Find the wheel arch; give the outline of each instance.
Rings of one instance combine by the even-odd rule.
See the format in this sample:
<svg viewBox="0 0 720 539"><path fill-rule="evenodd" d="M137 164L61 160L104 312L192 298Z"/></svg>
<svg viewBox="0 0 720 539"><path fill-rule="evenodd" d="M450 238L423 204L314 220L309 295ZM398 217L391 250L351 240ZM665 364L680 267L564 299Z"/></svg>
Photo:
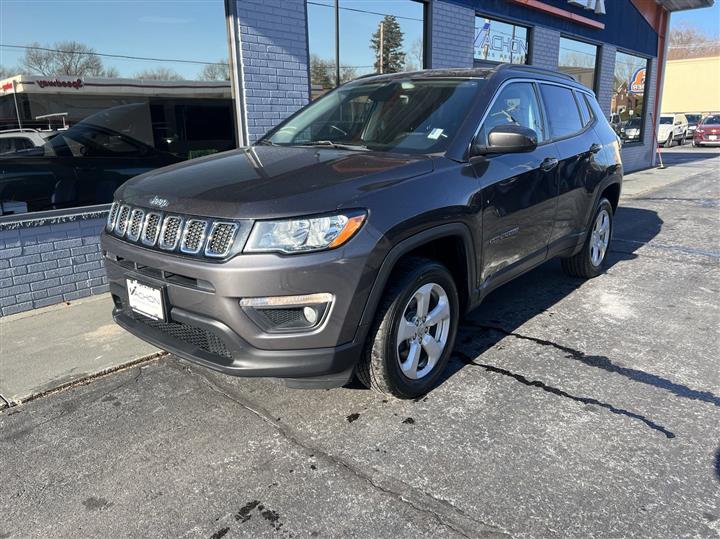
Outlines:
<svg viewBox="0 0 720 539"><path fill-rule="evenodd" d="M378 306L394 269L402 258L409 256L423 256L440 262L447 266L456 281L462 309L469 305L475 288L476 260L471 232L467 225L458 222L445 224L426 229L403 240L390 249L381 265L361 317L360 326L365 326L372 323Z"/></svg>

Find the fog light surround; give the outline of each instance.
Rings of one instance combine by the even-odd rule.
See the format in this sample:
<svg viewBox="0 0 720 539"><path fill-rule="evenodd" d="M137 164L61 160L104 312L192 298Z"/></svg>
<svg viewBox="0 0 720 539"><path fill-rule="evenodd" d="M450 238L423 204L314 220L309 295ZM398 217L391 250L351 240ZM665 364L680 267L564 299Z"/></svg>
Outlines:
<svg viewBox="0 0 720 539"><path fill-rule="evenodd" d="M314 330L323 323L334 299L333 295L329 293L312 294L291 296L279 296L248 298L242 298L239 303L245 313L264 331L270 333L287 333L306 332Z"/></svg>

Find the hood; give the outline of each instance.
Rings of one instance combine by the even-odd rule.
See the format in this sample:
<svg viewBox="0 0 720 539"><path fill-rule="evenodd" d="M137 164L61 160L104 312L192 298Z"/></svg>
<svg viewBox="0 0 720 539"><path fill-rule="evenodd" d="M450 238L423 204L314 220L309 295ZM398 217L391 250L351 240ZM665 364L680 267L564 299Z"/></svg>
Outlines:
<svg viewBox="0 0 720 539"><path fill-rule="evenodd" d="M125 183L116 193L116 198L133 205L151 208L156 206L165 211L220 218L257 218L280 217L327 212L343 207L350 208L366 193L433 170L433 162L429 157L381 152L343 150L330 148L286 147L260 145L214 155L181 163L142 174Z"/></svg>

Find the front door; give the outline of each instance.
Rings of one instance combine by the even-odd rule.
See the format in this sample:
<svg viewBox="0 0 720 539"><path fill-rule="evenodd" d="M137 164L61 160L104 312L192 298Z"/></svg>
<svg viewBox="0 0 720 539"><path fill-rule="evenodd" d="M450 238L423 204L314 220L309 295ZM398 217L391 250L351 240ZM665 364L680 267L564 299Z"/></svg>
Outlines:
<svg viewBox="0 0 720 539"><path fill-rule="evenodd" d="M490 278L504 281L545 259L550 234L552 230L556 208L558 155L554 144L547 143L546 129L534 84L529 82L510 83L503 89L493 103L478 134L477 143L486 144L487 135L493 128L503 124L523 125L537 132L539 146L534 152L491 155L473 164L483 193L483 208L482 231L483 243L481 280L485 282Z"/></svg>

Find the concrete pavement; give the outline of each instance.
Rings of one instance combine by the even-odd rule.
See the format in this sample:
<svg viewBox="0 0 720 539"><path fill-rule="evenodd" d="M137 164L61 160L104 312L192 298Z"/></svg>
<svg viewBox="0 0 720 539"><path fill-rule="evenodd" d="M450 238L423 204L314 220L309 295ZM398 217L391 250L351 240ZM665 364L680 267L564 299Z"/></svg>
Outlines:
<svg viewBox="0 0 720 539"><path fill-rule="evenodd" d="M495 292L462 325L451 369L442 385L425 398L410 402L385 399L367 390L297 391L273 381L228 378L166 356L0 413L0 485L0 537L52 536L311 537L720 537L720 287L720 185L717 157L670 166L661 178L649 175L654 187L637 184L634 197L625 197L618 213L608 273L585 282L565 277L554 260ZM678 162L695 149L675 148Z"/></svg>

